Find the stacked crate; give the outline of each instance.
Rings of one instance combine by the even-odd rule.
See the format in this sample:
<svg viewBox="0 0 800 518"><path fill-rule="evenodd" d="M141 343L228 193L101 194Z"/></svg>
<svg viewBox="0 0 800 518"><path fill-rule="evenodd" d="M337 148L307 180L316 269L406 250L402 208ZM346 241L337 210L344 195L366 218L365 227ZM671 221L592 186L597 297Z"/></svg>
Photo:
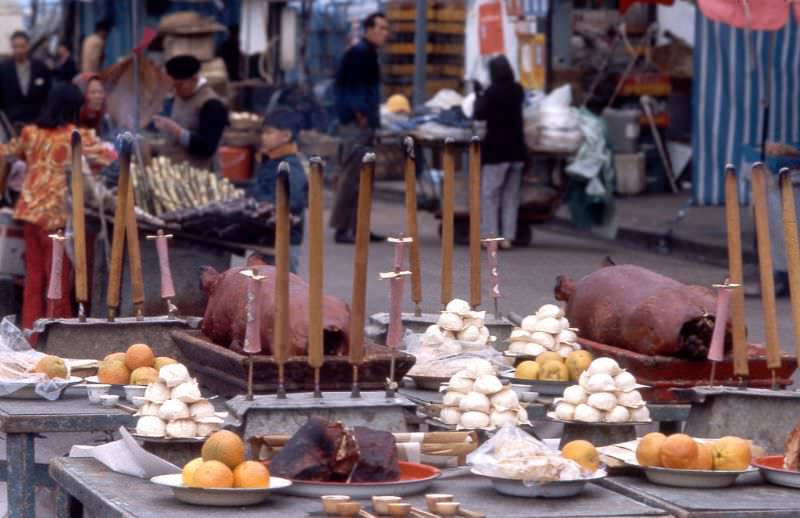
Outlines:
<svg viewBox="0 0 800 518"><path fill-rule="evenodd" d="M427 14L427 37L426 92L428 99L438 91L445 88L461 91L463 82L466 8L464 0L429 0ZM415 0L392 0L387 3L387 15L391 30L391 37L385 49L385 60L383 65L384 93L386 97L399 92L411 99L413 95L413 89L415 45L414 41L415 21L417 17L416 4Z"/></svg>

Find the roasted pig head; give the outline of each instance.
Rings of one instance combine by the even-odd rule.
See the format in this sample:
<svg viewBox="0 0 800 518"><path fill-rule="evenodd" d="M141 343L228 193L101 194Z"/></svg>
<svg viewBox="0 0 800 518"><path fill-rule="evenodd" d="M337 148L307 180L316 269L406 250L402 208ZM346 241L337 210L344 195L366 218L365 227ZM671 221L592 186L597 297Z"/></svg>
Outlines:
<svg viewBox="0 0 800 518"><path fill-rule="evenodd" d="M201 329L214 343L240 351L244 341L247 318L246 301L249 279L239 272L253 267L258 274L268 277L258 284L257 295L260 299L261 321L261 343L264 354L272 354L275 305L274 296L275 267L268 265L261 265L233 268L221 273L208 266L201 268L201 287L209 296ZM308 284L297 275L290 274L289 280L290 356L307 355L309 320ZM323 299L324 348L325 355L345 355L349 349L349 331L350 311L346 302L326 294Z"/></svg>
<svg viewBox="0 0 800 518"><path fill-rule="evenodd" d="M716 294L709 288L696 285L687 285L649 270L633 265L611 265L596 270L576 282L566 276L558 276L555 291L555 299L566 302L565 314L572 326L578 328L580 337L604 344L619 347L643 354L700 359L707 356L715 320ZM726 349L731 347L730 320L726 325Z"/></svg>

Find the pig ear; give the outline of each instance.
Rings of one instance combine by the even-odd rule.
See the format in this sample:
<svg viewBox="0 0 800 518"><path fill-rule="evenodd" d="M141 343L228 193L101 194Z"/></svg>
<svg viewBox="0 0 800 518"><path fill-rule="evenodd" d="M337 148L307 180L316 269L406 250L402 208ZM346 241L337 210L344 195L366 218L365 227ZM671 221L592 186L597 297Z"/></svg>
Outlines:
<svg viewBox="0 0 800 518"><path fill-rule="evenodd" d="M220 275L213 267L209 266L202 266L201 269L200 282L200 286L203 291L211 295L215 290L219 280Z"/></svg>

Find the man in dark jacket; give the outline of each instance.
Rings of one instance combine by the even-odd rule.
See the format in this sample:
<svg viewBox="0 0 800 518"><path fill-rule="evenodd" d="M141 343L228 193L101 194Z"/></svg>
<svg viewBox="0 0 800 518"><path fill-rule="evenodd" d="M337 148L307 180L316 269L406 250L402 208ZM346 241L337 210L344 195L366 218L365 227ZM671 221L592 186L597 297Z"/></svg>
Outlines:
<svg viewBox="0 0 800 518"><path fill-rule="evenodd" d="M24 31L16 31L11 35L12 58L0 64L0 107L13 125L18 126L34 122L38 117L49 92L51 84L51 74L45 63L29 58L30 44L30 38Z"/></svg>
<svg viewBox="0 0 800 518"><path fill-rule="evenodd" d="M192 166L204 169L219 170L216 154L225 127L228 123L228 109L204 77L200 76L201 63L196 57L189 55L179 55L171 58L165 64L168 75L172 78L175 95L174 101L168 116L154 116L155 125L167 138L167 142L160 151L177 163L187 162Z"/></svg>
<svg viewBox="0 0 800 518"><path fill-rule="evenodd" d="M380 127L380 67L378 59L378 50L387 40L389 33L387 18L381 13L372 13L362 23L364 34L361 40L345 53L336 76L337 113L340 124L339 134L343 141L341 150L338 187L329 225L335 229L335 242L340 243L353 243L356 225L356 213L359 177L362 158L372 145L375 130ZM383 240L381 236L370 234L373 241Z"/></svg>
<svg viewBox="0 0 800 518"><path fill-rule="evenodd" d="M474 107L474 119L486 121L486 134L481 147L482 170L481 175L481 218L482 234L486 236L492 235L505 238L500 244L501 248L510 248L516 233L521 175L526 155L522 112L524 100L524 90L515 80L513 71L507 58L502 55L490 59L489 66L491 84L484 93L477 84L478 95Z"/></svg>
<svg viewBox="0 0 800 518"><path fill-rule="evenodd" d="M283 161L289 165L289 208L292 220L290 236L290 272L297 274L299 267L299 261L304 231L304 213L307 206L308 184L304 168L298 156L296 138L302 124L301 116L289 108L277 107L265 116L261 138L261 151L263 158L255 174L254 197L260 201L276 202L276 188L279 166ZM265 258L267 263L274 264L273 258Z"/></svg>

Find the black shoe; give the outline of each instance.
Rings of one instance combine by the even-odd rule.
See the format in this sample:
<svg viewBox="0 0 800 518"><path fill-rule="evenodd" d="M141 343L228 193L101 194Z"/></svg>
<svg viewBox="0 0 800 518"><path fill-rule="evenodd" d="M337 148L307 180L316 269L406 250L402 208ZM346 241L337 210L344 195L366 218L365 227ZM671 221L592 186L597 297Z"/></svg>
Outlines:
<svg viewBox="0 0 800 518"><path fill-rule="evenodd" d="M386 240L386 236L383 236L379 234L373 233L371 231L370 236L370 241L373 242L381 242Z"/></svg>
<svg viewBox="0 0 800 518"><path fill-rule="evenodd" d="M337 230L334 237L334 242L342 244L354 244L355 240L351 232L347 230Z"/></svg>

